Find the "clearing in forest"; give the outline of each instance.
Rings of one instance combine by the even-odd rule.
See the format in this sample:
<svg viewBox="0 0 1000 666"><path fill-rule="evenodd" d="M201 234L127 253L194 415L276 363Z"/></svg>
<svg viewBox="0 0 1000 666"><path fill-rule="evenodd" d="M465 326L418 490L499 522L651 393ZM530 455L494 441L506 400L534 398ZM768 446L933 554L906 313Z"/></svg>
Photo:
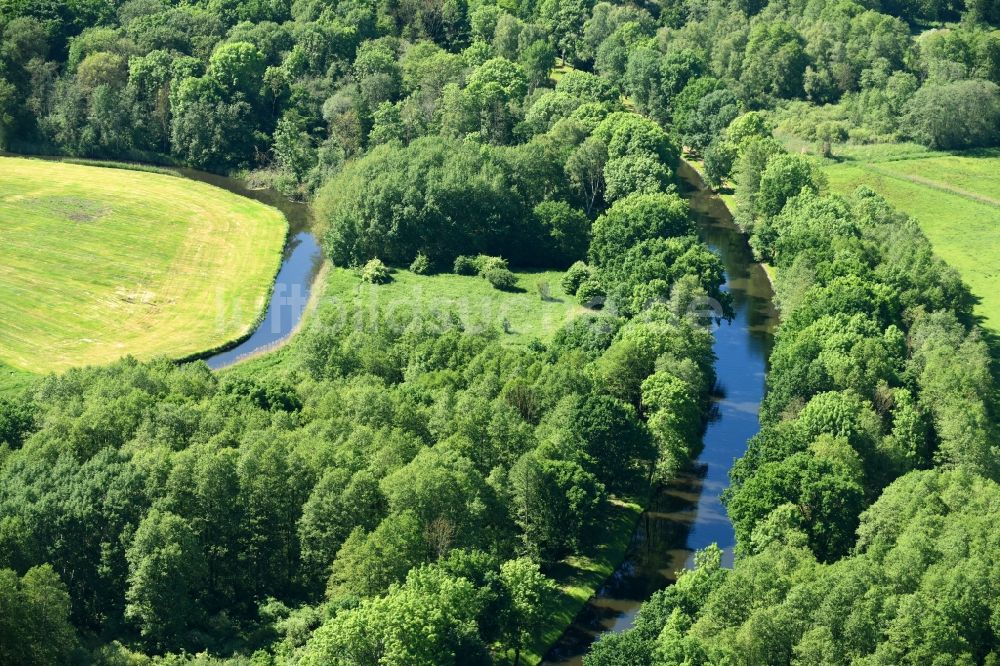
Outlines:
<svg viewBox="0 0 1000 666"><path fill-rule="evenodd" d="M217 347L244 335L260 316L280 262L288 223L278 210L212 186L172 175L32 159L0 157L0 372L0 378L14 385L23 374L60 371L73 366L108 363L127 353L144 360L161 354L175 359Z"/></svg>
<svg viewBox="0 0 1000 666"><path fill-rule="evenodd" d="M493 288L484 278L446 273L424 276L404 270L394 271L392 282L382 285L364 284L351 269L336 268L331 271L321 303L338 311L347 310L341 305L350 304L369 314L380 311L390 323L395 317L404 320L413 312L454 313L466 329L493 328L505 332L501 340L514 344L525 344L535 338L547 342L560 327L587 310L576 302L575 297L565 293L560 283L564 273L560 271L516 271L517 285L513 291L503 291Z"/></svg>
<svg viewBox="0 0 1000 666"><path fill-rule="evenodd" d="M831 191L846 193L864 184L882 195L894 206L915 218L933 245L935 253L957 270L979 301L976 312L987 327L1000 332L1000 178L1000 151L955 152L896 151L888 149L884 152L868 149L864 154L849 152L839 163L830 163L825 167Z"/></svg>

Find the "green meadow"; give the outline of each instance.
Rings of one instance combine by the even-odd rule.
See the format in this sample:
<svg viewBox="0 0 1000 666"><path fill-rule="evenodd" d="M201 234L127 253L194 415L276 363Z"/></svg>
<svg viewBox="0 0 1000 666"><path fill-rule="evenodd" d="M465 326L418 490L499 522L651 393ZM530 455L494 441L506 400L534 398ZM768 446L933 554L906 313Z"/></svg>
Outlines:
<svg viewBox="0 0 1000 666"><path fill-rule="evenodd" d="M23 385L31 375L84 365L108 363L128 353L143 360L160 355L179 358L217 347L242 336L252 328L265 304L281 259L287 224L278 210L211 186L168 174L42 160L0 157L0 352L0 391Z"/></svg>
<svg viewBox="0 0 1000 666"><path fill-rule="evenodd" d="M431 311L454 312L461 320L466 329L494 327L505 331L504 341L511 344L525 344L535 338L546 342L559 327L585 310L573 297L566 294L560 284L563 274L559 271L514 271L519 281L514 291L503 291L493 288L484 278L446 273L431 275L418 275L406 270L393 270L392 281L381 286L362 282L355 271L335 267L330 272L320 307L336 307L341 304L350 303L365 312L373 312L379 308L390 320L394 313L417 306ZM548 295L543 299L542 290Z"/></svg>

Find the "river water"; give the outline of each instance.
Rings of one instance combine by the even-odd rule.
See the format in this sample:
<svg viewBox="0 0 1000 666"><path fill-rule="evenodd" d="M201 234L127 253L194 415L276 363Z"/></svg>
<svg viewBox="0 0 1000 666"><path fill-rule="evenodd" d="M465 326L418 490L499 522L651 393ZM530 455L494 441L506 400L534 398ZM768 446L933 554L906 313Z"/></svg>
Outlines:
<svg viewBox="0 0 1000 666"><path fill-rule="evenodd" d="M772 288L762 267L754 261L744 235L739 231L722 201L702 186L698 174L684 162L679 171L702 240L721 256L727 274L724 289L732 295L734 319L722 322L714 329L717 379L710 418L703 439L703 450L689 471L657 490L637 526L625 560L590 600L542 662L550 666L578 666L591 643L604 633L629 629L642 602L674 581L676 571L692 565L693 552L715 543L725 551L724 564L731 567L735 536L721 499L733 461L745 452L747 440L759 431L758 414L777 314L772 304Z"/></svg>
<svg viewBox="0 0 1000 666"><path fill-rule="evenodd" d="M211 369L222 369L236 362L275 347L289 337L297 327L307 307L314 280L323 263L322 251L310 229L310 213L307 204L292 201L272 189L250 189L241 181L235 179L190 169L174 169L182 175L270 205L280 210L289 222L289 230L281 265L273 286L264 317L251 334L236 346L204 359Z"/></svg>

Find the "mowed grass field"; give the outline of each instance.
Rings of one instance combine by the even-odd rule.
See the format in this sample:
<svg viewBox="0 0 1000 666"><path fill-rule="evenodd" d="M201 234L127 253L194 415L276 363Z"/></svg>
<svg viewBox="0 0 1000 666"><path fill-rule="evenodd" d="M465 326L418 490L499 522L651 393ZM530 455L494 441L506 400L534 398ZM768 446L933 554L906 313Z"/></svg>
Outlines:
<svg viewBox="0 0 1000 666"><path fill-rule="evenodd" d="M0 382L12 386L23 383L27 373L44 373L81 365L107 363L129 353L143 360L160 355L177 358L217 347L248 332L266 304L281 258L288 223L278 210L211 186L172 175L20 158L0 157Z"/></svg>
<svg viewBox="0 0 1000 666"><path fill-rule="evenodd" d="M976 312L984 324L995 332L1000 332L1000 174L1000 151L953 153L908 150L886 147L883 152L869 147L863 154L846 153L838 163L829 163L824 167L831 191L847 193L864 184L887 198L893 205L915 218L932 243L935 253L957 270L979 301Z"/></svg>

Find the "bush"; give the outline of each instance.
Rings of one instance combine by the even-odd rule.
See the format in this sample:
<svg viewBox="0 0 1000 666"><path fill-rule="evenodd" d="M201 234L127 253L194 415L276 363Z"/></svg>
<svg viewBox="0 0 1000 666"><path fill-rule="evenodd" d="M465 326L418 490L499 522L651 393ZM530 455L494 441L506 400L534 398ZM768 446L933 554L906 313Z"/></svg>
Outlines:
<svg viewBox="0 0 1000 666"><path fill-rule="evenodd" d="M606 291L602 284L594 277L588 277L579 287L576 294L578 302L582 305L592 309L599 309L603 306L606 295Z"/></svg>
<svg viewBox="0 0 1000 666"><path fill-rule="evenodd" d="M562 278L561 285L566 293L570 295L575 295L583 282L591 277L591 270L583 261L578 261L571 265Z"/></svg>
<svg viewBox="0 0 1000 666"><path fill-rule="evenodd" d="M478 273L476 258L470 256L462 255L455 258L453 269L456 274L463 275L474 275Z"/></svg>
<svg viewBox="0 0 1000 666"><path fill-rule="evenodd" d="M366 263L361 272L361 277L362 281L374 284L383 284L389 282L391 278L389 269L382 261L377 258L373 258Z"/></svg>
<svg viewBox="0 0 1000 666"><path fill-rule="evenodd" d="M486 255L479 255L474 259L475 263L476 271L479 275L483 275L487 272L495 269L504 270L508 269L508 262L505 258Z"/></svg>
<svg viewBox="0 0 1000 666"><path fill-rule="evenodd" d="M493 287L501 290L508 291L513 290L517 284L517 277L509 269L493 267L481 273L482 277L486 279Z"/></svg>
<svg viewBox="0 0 1000 666"><path fill-rule="evenodd" d="M431 273L431 263L428 257L420 251L410 265L409 269L414 273L421 275L425 275Z"/></svg>

